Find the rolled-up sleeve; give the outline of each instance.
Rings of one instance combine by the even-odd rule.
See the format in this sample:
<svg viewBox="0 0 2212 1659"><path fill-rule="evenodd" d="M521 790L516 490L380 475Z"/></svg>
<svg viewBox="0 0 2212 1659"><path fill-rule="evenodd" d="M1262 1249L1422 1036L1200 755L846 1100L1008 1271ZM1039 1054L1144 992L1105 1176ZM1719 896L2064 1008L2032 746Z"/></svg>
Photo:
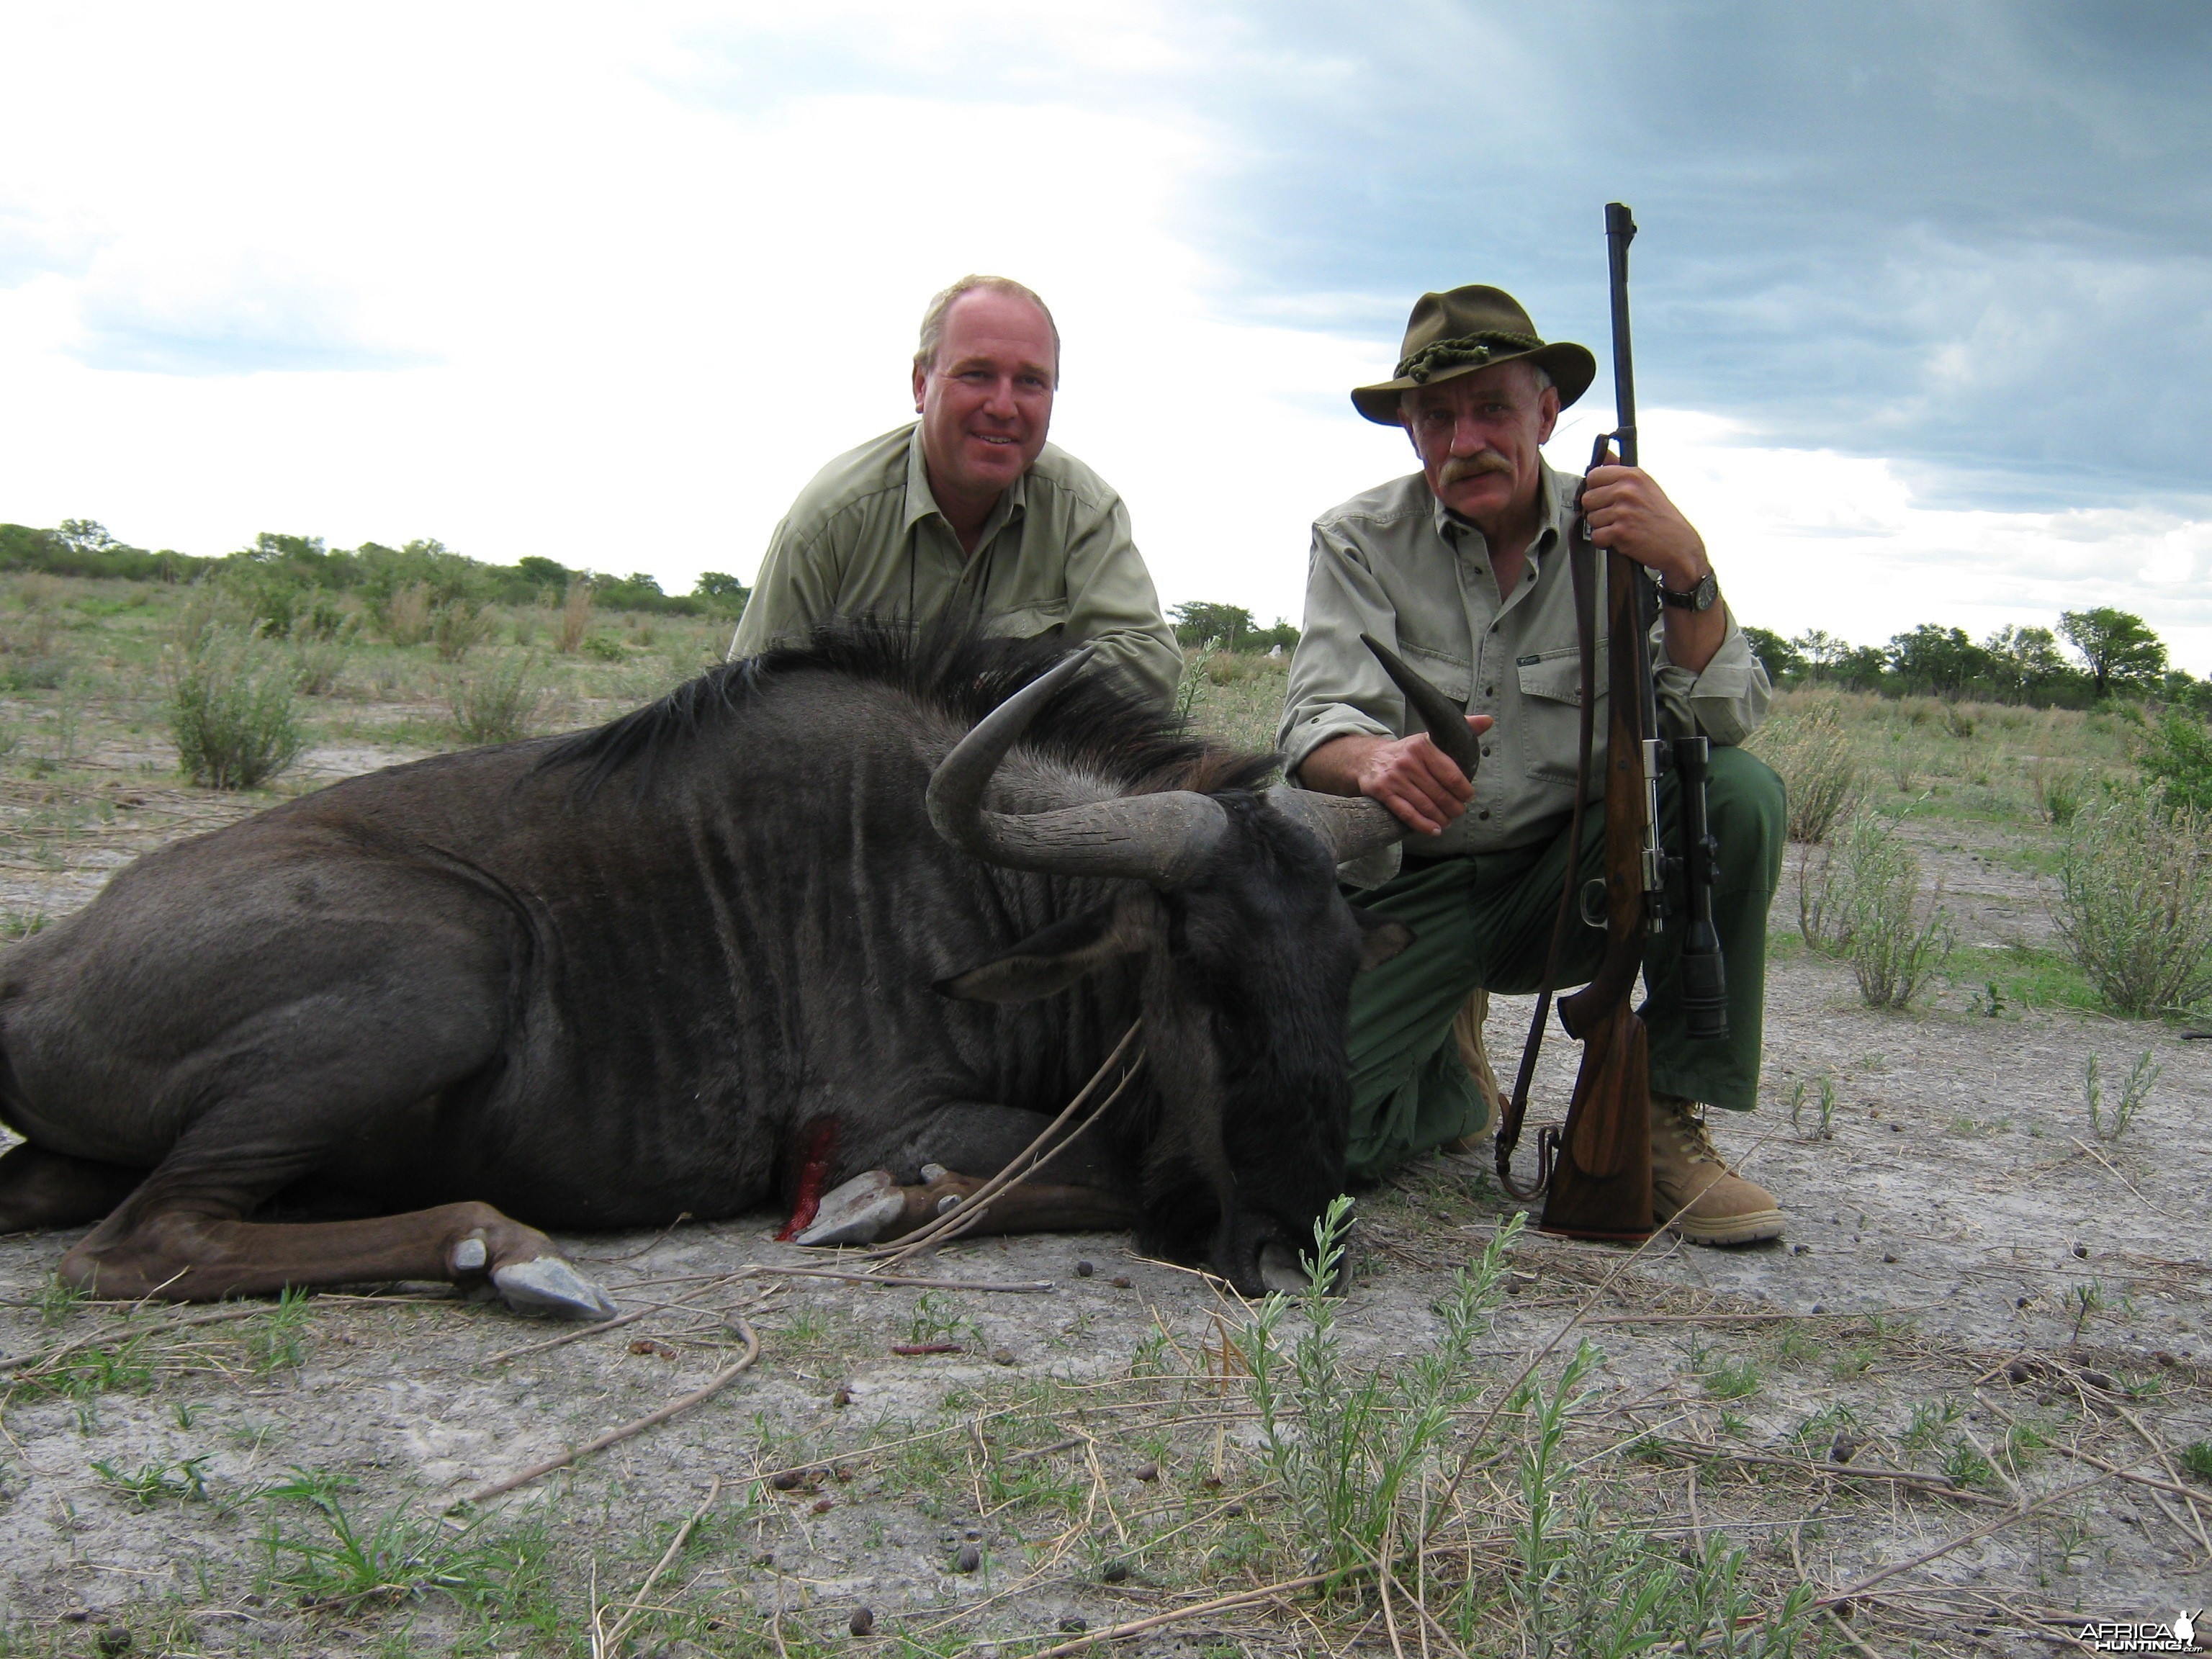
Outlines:
<svg viewBox="0 0 2212 1659"><path fill-rule="evenodd" d="M1314 525L1304 626L1289 673L1285 710L1277 740L1291 775L1321 745L1346 735L1397 736L1406 721L1403 698L1360 639L1363 632L1395 649L1398 613L1359 550L1325 520Z"/></svg>
<svg viewBox="0 0 2212 1659"><path fill-rule="evenodd" d="M1098 664L1118 671L1152 698L1164 704L1173 701L1184 664L1181 648L1162 613L1155 586L1134 544L1126 507L1115 495L1097 510L1085 513L1066 550L1066 632L1071 640L1096 642Z"/></svg>
<svg viewBox="0 0 2212 1659"><path fill-rule="evenodd" d="M1731 611L1724 639L1702 672L1694 673L1668 660L1663 642L1663 624L1655 630L1654 671L1664 729L1677 733L1701 732L1718 745L1731 746L1743 743L1764 721L1770 704L1772 687L1764 667Z"/></svg>

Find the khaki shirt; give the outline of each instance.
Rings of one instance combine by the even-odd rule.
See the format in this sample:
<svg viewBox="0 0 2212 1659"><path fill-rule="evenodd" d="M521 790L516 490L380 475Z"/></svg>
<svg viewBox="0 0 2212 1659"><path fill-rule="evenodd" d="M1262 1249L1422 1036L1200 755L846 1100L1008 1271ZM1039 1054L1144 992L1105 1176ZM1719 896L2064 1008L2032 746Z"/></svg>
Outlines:
<svg viewBox="0 0 2212 1659"><path fill-rule="evenodd" d="M1407 848L1427 855L1492 853L1549 838L1572 809L1579 738L1580 669L1566 539L1577 478L1544 465L1540 480L1546 525L1529 550L1523 578L1512 595L1499 597L1483 534L1441 506L1419 473L1378 487L1341 504L1314 523L1304 632L1292 661L1279 744L1293 770L1320 744L1349 733L1401 738L1414 729L1400 693L1359 639L1364 631L1389 647L1468 713L1492 715L1468 809L1438 836L1409 838ZM1654 659L1662 731L1704 733L1719 744L1740 744L1764 719L1771 690L1765 671L1732 616L1723 644L1700 674L1668 662L1662 629L1654 626ZM1605 613L1601 595L1595 744L1589 786L1593 800L1602 796L1606 745Z"/></svg>
<svg viewBox="0 0 2212 1659"><path fill-rule="evenodd" d="M1162 615L1154 585L1132 540L1127 512L1118 495L1084 464L1048 443L1029 471L1008 488L987 519L973 556L966 554L930 491L915 422L834 459L807 484L775 532L732 645L733 657L805 642L814 625L833 615L932 619L957 606L974 614L985 634L1029 638L1061 629L1071 642L1097 642L1098 661L1118 668L1158 702L1171 701L1184 664L1181 649Z"/></svg>

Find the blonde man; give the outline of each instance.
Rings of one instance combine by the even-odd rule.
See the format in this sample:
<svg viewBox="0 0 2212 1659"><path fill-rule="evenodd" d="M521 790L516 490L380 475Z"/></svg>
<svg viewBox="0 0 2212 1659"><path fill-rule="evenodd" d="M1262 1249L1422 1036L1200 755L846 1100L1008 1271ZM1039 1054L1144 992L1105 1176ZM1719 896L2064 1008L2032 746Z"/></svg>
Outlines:
<svg viewBox="0 0 2212 1659"><path fill-rule="evenodd" d="M1027 638L1048 634L1097 645L1097 662L1163 703L1171 699L1183 662L1116 493L1087 466L1047 441L1060 369L1059 331L1044 302L1028 288L1004 277L969 276L937 295L924 315L911 377L917 419L835 459L802 491L774 534L731 648L734 657L805 641L816 623L836 614L925 623L949 615L968 617L985 633Z"/></svg>

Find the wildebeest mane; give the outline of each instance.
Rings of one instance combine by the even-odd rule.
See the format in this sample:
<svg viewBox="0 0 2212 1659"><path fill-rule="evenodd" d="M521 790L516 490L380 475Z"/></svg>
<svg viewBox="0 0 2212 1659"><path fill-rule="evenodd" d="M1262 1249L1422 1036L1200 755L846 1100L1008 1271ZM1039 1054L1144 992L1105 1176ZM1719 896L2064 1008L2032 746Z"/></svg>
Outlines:
<svg viewBox="0 0 2212 1659"><path fill-rule="evenodd" d="M1056 638L1016 639L983 635L969 625L935 625L919 630L871 618L833 618L817 626L807 645L782 647L712 668L641 708L557 743L539 762L540 769L579 767L578 792L586 798L620 773L631 773L641 793L740 708L781 680L812 670L896 689L918 705L970 726L1065 657L1072 647ZM1026 731L1024 745L1139 791L1182 787L1207 793L1260 788L1279 765L1279 756L1225 750L1194 737L1180 718L1156 708L1111 672L1085 672L1054 699Z"/></svg>

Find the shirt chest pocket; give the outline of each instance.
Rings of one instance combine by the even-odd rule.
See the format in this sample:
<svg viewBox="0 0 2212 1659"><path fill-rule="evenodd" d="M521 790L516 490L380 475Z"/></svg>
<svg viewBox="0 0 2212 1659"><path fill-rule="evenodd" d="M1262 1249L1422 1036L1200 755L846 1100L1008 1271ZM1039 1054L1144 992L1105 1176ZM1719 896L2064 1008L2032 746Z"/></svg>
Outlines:
<svg viewBox="0 0 2212 1659"><path fill-rule="evenodd" d="M987 635L1018 638L1034 638L1065 626L1069 613L1069 603L1064 599L1037 600L1026 605L987 611L980 620L982 629Z"/></svg>
<svg viewBox="0 0 2212 1659"><path fill-rule="evenodd" d="M1526 770L1533 776L1571 786L1576 779L1579 757L1582 668L1578 647L1570 646L1518 658L1514 666L1521 704L1518 714ZM1599 700L1602 703L1605 641L1598 641ZM1601 750L1604 738L1601 711L1594 739Z"/></svg>

